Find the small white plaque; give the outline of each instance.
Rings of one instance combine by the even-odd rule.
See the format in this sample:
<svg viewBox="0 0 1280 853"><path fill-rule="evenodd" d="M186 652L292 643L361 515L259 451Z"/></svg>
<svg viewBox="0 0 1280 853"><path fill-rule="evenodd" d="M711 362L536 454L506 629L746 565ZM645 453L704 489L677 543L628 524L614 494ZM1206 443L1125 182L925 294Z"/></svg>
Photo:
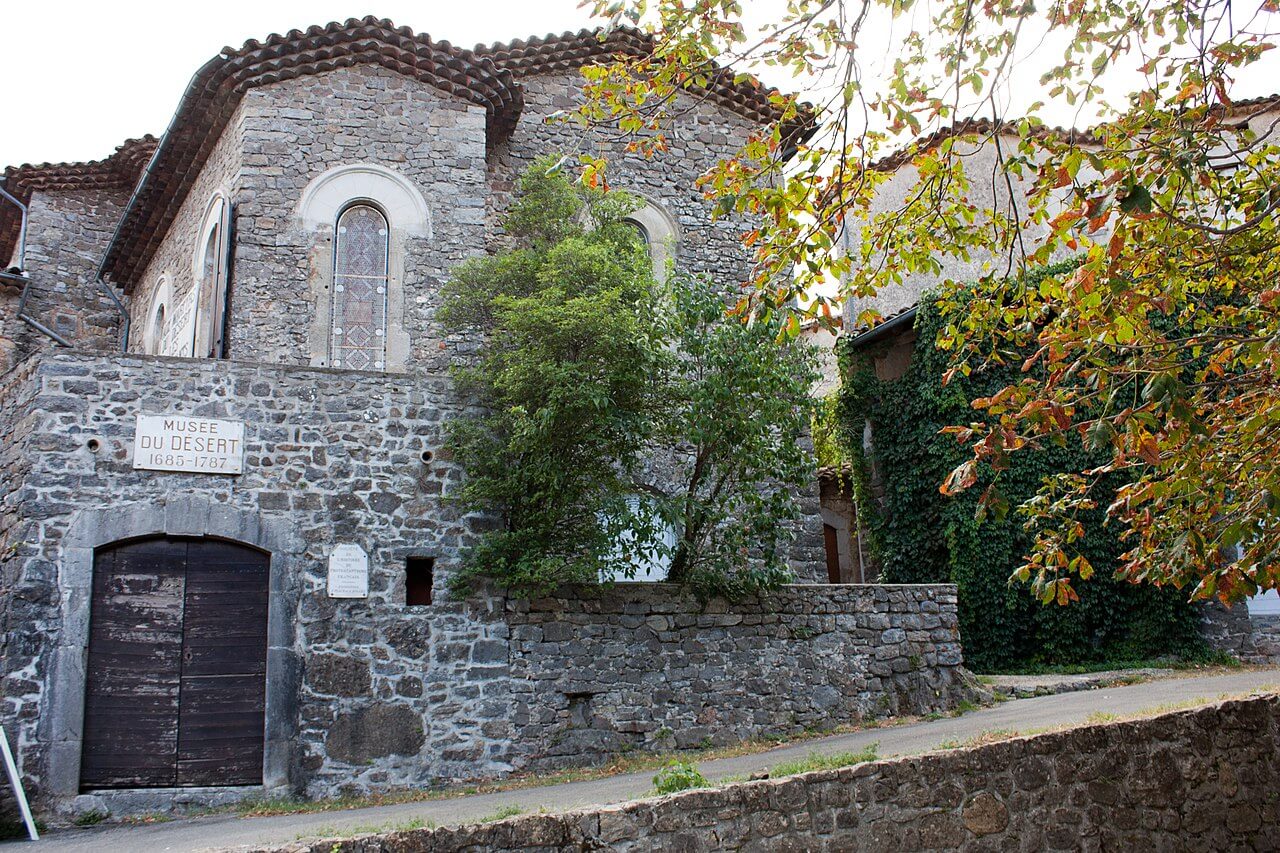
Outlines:
<svg viewBox="0 0 1280 853"><path fill-rule="evenodd" d="M191 417L178 415L139 415L136 424L133 468L138 469L200 473L239 474L243 471L244 422Z"/></svg>
<svg viewBox="0 0 1280 853"><path fill-rule="evenodd" d="M368 585L369 563L367 554L359 545L351 543L342 543L335 546L329 557L328 570L328 595L332 598L368 598Z"/></svg>

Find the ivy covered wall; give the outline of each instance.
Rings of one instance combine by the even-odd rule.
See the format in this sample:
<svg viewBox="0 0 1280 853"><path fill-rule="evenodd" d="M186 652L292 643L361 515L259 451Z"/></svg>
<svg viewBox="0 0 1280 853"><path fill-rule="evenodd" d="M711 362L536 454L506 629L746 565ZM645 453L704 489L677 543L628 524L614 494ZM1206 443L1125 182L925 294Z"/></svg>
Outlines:
<svg viewBox="0 0 1280 853"><path fill-rule="evenodd" d="M1021 359L943 384L949 354L934 347L941 321L935 303L926 295L915 318L916 342L905 374L887 381L876 378L875 359L884 355L894 341L856 349L843 340L840 350L843 384L839 401L840 434L853 459L854 489L866 538L883 568L883 583L955 582L959 591L960 622L967 666L981 672L1016 670L1032 666L1133 661L1168 654L1194 658L1205 653L1197 631L1199 615L1178 591L1131 585L1109 576L1124 546L1104 523L1102 508L1083 519L1087 529L1084 552L1098 573L1079 587L1080 601L1066 606L1040 604L1025 585L1008 581L1033 541L1015 508L1034 494L1045 474L1062 470L1077 470L1088 464L1088 453L1076 438L1066 446L1019 452L1000 476L1000 489L1013 508L1004 519L977 518L978 499L994 474L986 469L976 486L955 497L942 496L938 487L952 469L970 455L968 449L940 431L943 427L970 423L979 416L969 402L1003 388L1019 372ZM871 442L864 448L864 427L870 423Z"/></svg>

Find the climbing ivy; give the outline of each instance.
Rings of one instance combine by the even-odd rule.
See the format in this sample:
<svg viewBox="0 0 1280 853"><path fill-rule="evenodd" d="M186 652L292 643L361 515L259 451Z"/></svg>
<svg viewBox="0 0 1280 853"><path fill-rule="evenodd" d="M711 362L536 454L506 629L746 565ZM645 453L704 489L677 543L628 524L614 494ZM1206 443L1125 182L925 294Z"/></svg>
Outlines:
<svg viewBox="0 0 1280 853"><path fill-rule="evenodd" d="M979 511L980 497L996 476L990 468L981 471L976 486L951 498L938 491L947 474L972 453L942 428L970 423L980 416L969 403L1016 381L1023 359L1014 357L944 384L943 376L950 366L948 354L932 345L942 324L933 298L923 298L914 321L918 338L909 368L901 378L881 382L873 372L876 352L840 348L843 383L839 404L840 434L853 461L855 493L870 548L883 566L883 581L899 583L954 582L958 588L961 629L968 666L981 671L1008 671L1039 665L1087 664L1145 659L1169 653L1190 659L1205 654L1197 629L1198 614L1178 591L1130 584L1110 577L1124 548L1113 530L1105 528L1102 508L1085 513L1080 520L1090 531L1085 554L1098 573L1079 587L1080 600L1067 606L1041 605L1024 585L1008 581L1034 540L1013 511L1001 518ZM1033 496L1046 475L1065 470L1081 470L1096 461L1076 438L1065 444L1014 455L999 477L999 493L1012 507ZM870 421L873 437L869 451L863 447L863 428ZM872 493L869 472L874 465L879 477L878 495ZM1060 274L1062 270L1052 266L1039 275ZM1107 483L1109 492L1122 483Z"/></svg>

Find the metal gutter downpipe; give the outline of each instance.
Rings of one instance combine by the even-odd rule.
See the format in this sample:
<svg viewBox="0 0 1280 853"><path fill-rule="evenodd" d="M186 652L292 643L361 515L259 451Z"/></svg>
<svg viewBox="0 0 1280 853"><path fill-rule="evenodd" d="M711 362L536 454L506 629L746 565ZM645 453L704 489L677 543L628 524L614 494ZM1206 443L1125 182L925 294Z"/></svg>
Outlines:
<svg viewBox="0 0 1280 853"><path fill-rule="evenodd" d="M17 266L19 270L25 270L25 247L28 218L28 210L27 205L6 190L4 177L0 177L0 196L17 206L21 212L21 218L17 252Z"/></svg>
<svg viewBox="0 0 1280 853"><path fill-rule="evenodd" d="M66 339L27 314L25 310L30 294L31 280L25 269L25 248L28 219L28 207L0 184L0 196L17 206L21 212L20 230L17 251L17 268L24 281L17 308L16 317L62 346L70 348L72 344Z"/></svg>
<svg viewBox="0 0 1280 853"><path fill-rule="evenodd" d="M121 315L123 334L120 353L127 353L131 328L131 319L127 309L116 294L114 289L105 279L105 267L125 222L136 205L141 190L146 184L161 153L165 148L184 105L195 98L199 80L210 69L227 58L220 53L208 61L193 74L174 114L135 186L112 234L96 273L96 282L107 294Z"/></svg>

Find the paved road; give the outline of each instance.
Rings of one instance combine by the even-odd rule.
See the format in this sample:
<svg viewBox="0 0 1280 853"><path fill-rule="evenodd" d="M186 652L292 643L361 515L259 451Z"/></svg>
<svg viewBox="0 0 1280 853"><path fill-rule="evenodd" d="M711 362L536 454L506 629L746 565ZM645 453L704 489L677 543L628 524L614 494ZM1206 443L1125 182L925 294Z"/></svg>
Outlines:
<svg viewBox="0 0 1280 853"><path fill-rule="evenodd" d="M561 811L640 798L651 792L651 772L538 788L337 812L252 818L213 816L138 827L110 827L52 832L31 848L42 853L155 853L285 843L301 839L372 831L419 819L441 825L471 822L492 816L501 809L515 807L524 812ZM828 737L751 755L701 762L700 769L710 779L750 775L780 762L802 758L812 752L827 753L858 751L878 742L881 757L926 752L950 741L962 741L988 731L1023 730L1084 722L1093 712L1131 714L1154 710L1156 706L1261 689L1280 690L1280 668L1201 677L1176 678L1129 686L1011 701L954 718ZM0 845L2 853L21 853L22 841Z"/></svg>

